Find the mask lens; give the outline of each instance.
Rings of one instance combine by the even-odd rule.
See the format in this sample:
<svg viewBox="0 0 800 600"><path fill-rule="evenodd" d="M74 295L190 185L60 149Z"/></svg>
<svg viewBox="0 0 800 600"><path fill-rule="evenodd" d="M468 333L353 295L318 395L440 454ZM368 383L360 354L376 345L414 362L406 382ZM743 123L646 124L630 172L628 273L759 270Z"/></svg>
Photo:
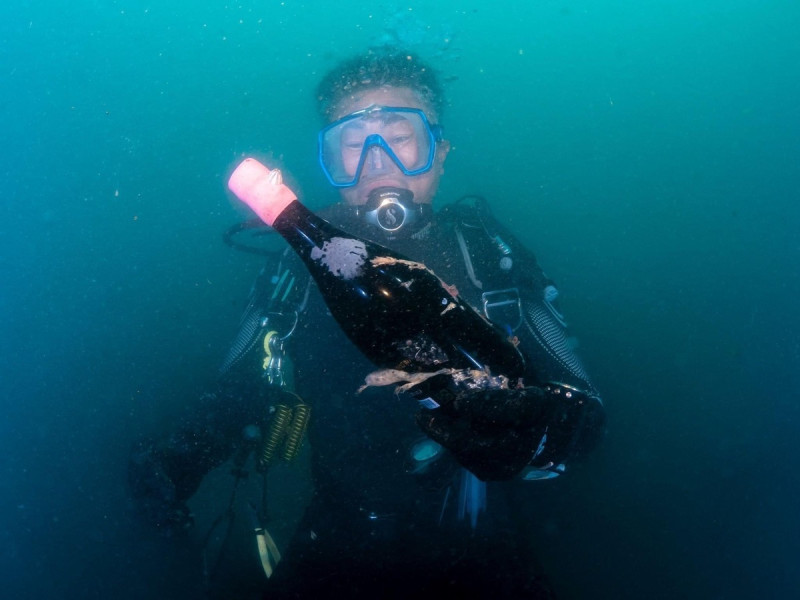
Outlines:
<svg viewBox="0 0 800 600"><path fill-rule="evenodd" d="M416 175L428 171L434 162L435 138L431 128L421 109L374 107L347 116L333 123L321 131L319 137L320 162L324 172L333 185L343 187L355 185L362 173L384 172L394 166L406 175Z"/></svg>

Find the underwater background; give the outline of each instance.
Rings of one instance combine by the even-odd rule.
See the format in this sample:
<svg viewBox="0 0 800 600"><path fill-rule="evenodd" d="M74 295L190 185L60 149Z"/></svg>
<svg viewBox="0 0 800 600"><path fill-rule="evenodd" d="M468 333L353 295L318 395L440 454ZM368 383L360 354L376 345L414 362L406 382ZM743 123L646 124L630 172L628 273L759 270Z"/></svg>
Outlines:
<svg viewBox="0 0 800 600"><path fill-rule="evenodd" d="M608 409L608 436L594 456L555 481L530 483L530 519L518 525L536 538L541 562L562 598L786 598L800 595L800 449L796 448L800 421L800 4L793 0L572 0L396 2L258 1L21 0L0 6L0 244L0 587L8 598L196 598L205 592L198 546L207 525L226 505L232 479L224 467L210 477L193 503L202 527L187 541L161 540L145 533L129 516L125 484L127 455L134 439L167 430L210 382L232 338L259 260L222 245L221 232L248 215L230 200L223 183L237 161L250 153L283 168L312 208L335 200L316 163L315 85L339 61L372 46L390 44L416 50L442 73L449 102L442 119L452 146L438 206L467 193L489 197L496 215L526 242L561 289L561 303ZM245 597L259 585L252 540L231 547L216 596ZM276 539L285 541L307 490L299 468L287 467L273 483Z"/></svg>

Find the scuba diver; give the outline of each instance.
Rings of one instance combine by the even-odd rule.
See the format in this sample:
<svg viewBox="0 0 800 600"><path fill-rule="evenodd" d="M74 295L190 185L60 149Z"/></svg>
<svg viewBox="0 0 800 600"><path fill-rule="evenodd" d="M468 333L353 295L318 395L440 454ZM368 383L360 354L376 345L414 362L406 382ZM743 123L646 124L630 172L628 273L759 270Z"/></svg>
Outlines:
<svg viewBox="0 0 800 600"><path fill-rule="evenodd" d="M302 263L289 249L266 265L254 284L238 333L221 368L219 382L175 431L163 438L142 440L132 449L128 481L138 516L167 533L189 528L193 519L186 504L207 473L233 457L236 475L253 452L256 468L265 471L278 454L290 458L307 432L311 448L313 495L291 542L280 552L264 527L256 527L267 598L310 598L322 593L351 598L402 597L456 594L464 598L549 598L553 595L515 518L507 490L564 474L570 462L594 448L604 432L604 409L598 393L568 341L565 322L555 303L559 292L539 266L533 254L492 217L483 198L469 197L434 212L432 206L450 147L441 124L443 95L434 71L412 53L373 50L338 65L320 84L316 95L325 125L319 133L319 159L323 172L343 200L317 213L343 231L376 242L429 267L483 316L515 338L526 365L523 388L458 392L447 412L431 410L395 395L390 386L359 389L373 367L340 330Z"/></svg>

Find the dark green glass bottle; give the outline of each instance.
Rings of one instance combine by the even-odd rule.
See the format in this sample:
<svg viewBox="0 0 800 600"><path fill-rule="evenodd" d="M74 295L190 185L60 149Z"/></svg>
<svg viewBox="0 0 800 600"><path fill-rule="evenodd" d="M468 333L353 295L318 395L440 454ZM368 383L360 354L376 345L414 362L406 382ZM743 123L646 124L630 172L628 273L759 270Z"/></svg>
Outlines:
<svg viewBox="0 0 800 600"><path fill-rule="evenodd" d="M515 378L523 376L524 358L503 333L462 300L455 289L445 283L422 263L411 261L378 244L352 236L332 225L303 206L280 181L280 176L259 165L266 172L248 173L237 181L235 172L229 185L236 195L248 204L287 241L303 261L316 282L331 313L350 340L379 367L412 372L432 372L442 369L486 369L492 374Z"/></svg>

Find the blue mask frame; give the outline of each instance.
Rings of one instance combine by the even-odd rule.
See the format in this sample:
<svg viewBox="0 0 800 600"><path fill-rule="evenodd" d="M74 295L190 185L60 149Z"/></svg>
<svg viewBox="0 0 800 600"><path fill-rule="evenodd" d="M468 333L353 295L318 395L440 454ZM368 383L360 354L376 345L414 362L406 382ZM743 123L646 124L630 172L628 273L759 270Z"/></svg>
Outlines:
<svg viewBox="0 0 800 600"><path fill-rule="evenodd" d="M443 128L439 125L431 125L422 109L403 107L389 107L374 105L345 116L330 124L321 130L318 135L318 159L323 172L328 180L334 187L341 188L353 187L358 183L369 151L373 147L378 147L385 153L404 175L413 176L428 172L433 166L437 143L443 141ZM331 171L325 158L326 150L326 137L346 123L365 117L369 117L382 113L400 113L413 116L421 122L428 145L427 155L424 162L421 166L409 169L402 163L389 144L380 134L373 133L365 138L358 163L354 175L349 179L335 176Z"/></svg>

